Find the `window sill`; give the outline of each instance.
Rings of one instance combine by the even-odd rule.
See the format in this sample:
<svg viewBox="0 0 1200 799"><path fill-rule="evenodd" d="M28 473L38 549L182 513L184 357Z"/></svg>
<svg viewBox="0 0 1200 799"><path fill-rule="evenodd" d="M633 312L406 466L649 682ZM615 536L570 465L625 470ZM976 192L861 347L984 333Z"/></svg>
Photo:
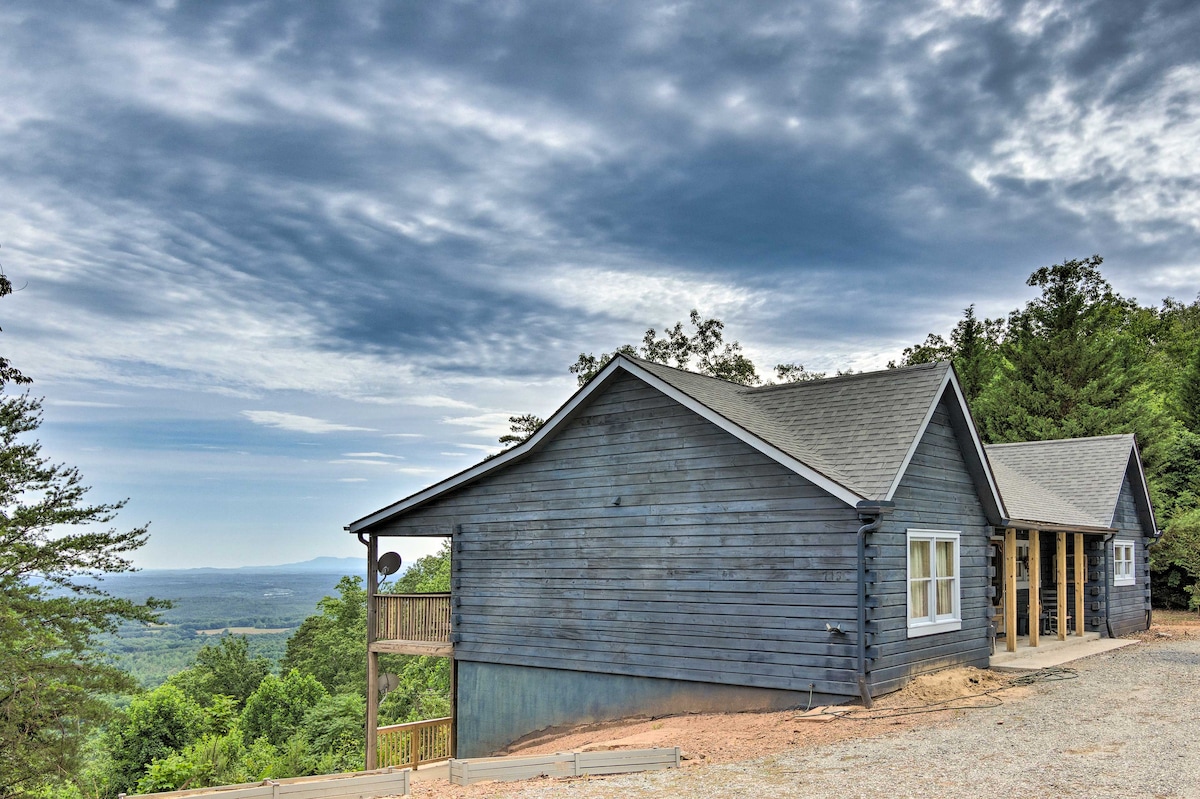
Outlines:
<svg viewBox="0 0 1200 799"><path fill-rule="evenodd" d="M1137 584L1136 579L1115 579L1113 582L1113 586L1116 587L1133 586Z"/></svg>
<svg viewBox="0 0 1200 799"><path fill-rule="evenodd" d="M919 624L909 626L907 634L907 638L912 638L960 630L962 626L961 620L950 620L940 622Z"/></svg>

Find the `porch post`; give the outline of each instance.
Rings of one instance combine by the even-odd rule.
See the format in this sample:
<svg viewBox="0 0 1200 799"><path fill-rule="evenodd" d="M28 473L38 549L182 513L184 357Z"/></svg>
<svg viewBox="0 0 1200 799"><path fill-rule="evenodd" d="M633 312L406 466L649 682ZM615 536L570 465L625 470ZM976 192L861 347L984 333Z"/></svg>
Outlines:
<svg viewBox="0 0 1200 799"><path fill-rule="evenodd" d="M1029 647L1039 647L1040 619L1041 608L1040 597L1040 531L1031 529L1029 533L1029 560L1027 567L1029 586Z"/></svg>
<svg viewBox="0 0 1200 799"><path fill-rule="evenodd" d="M1057 544L1057 593L1056 598L1058 618L1057 629L1057 640L1066 641L1067 610L1068 606L1067 589L1067 570L1066 559L1067 555L1066 538L1066 532L1056 532Z"/></svg>
<svg viewBox="0 0 1200 799"><path fill-rule="evenodd" d="M368 536L367 558L367 680L365 770L377 769L378 751L377 741L379 692L378 687L378 654L372 649L376 636L376 594L378 590L378 575L377 571L378 551L378 537L373 534Z"/></svg>
<svg viewBox="0 0 1200 799"><path fill-rule="evenodd" d="M1074 536L1075 578L1075 614L1076 636L1083 636L1085 631L1084 620L1084 590L1086 579L1086 555L1084 551L1084 535L1077 532Z"/></svg>
<svg viewBox="0 0 1200 799"><path fill-rule="evenodd" d="M1004 541L1004 598L1006 651L1015 652L1017 648L1016 643L1017 632L1016 617L1016 580L1015 576L1016 558L1016 529L1009 528L1005 530Z"/></svg>

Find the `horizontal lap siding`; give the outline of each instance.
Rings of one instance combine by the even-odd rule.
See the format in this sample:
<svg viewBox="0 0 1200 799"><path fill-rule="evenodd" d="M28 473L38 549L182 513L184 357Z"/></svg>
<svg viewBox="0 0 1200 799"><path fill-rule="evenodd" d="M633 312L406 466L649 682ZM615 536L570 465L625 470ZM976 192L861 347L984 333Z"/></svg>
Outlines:
<svg viewBox="0 0 1200 799"><path fill-rule="evenodd" d="M390 532L460 528L455 536L453 590L456 601L456 655L460 660L807 691L853 694L853 650L844 635L831 639L826 622L852 627L855 614L853 509L632 377L619 377L532 457L403 517Z"/></svg>
<svg viewBox="0 0 1200 799"><path fill-rule="evenodd" d="M1150 607L1149 568L1147 543L1148 539L1137 511L1131 484L1127 474L1123 482L1113 523L1113 527L1119 530L1115 538L1134 541L1136 545L1135 562L1136 583L1131 586L1112 586L1113 578L1111 564L1107 578L1110 587L1109 616L1113 633L1118 636L1126 635L1147 628L1147 611ZM1111 549L1107 561L1112 562Z"/></svg>
<svg viewBox="0 0 1200 799"><path fill-rule="evenodd" d="M873 637L875 657L871 665L871 683L879 690L898 688L914 675L952 665L987 665L989 650L987 610L990 528L944 402L938 406L894 497L897 509L885 518L883 530L870 536L869 543L878 547L880 557L869 564L877 579L871 590L877 608L871 611L879 631ZM907 532L910 528L960 532L960 573L962 616L962 630L909 638L907 624Z"/></svg>

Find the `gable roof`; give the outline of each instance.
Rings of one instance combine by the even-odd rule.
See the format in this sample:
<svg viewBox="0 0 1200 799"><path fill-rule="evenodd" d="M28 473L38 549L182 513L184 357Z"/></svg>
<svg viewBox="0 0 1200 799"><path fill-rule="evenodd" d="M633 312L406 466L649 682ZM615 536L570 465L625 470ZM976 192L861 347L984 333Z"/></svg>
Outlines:
<svg viewBox="0 0 1200 799"><path fill-rule="evenodd" d="M760 387L746 387L637 359L637 365L682 390L736 424L846 488L862 499L889 500L952 374L949 363L936 363L825 379Z"/></svg>
<svg viewBox="0 0 1200 799"><path fill-rule="evenodd" d="M852 506L861 501L891 499L941 399L947 395L956 427L971 442L967 445L968 465L977 481L986 486L984 504L997 519L1004 512L998 490L987 467L984 451L952 367L947 363L927 364L819 380L760 387L749 387L619 354L546 421L545 425L526 441L492 458L350 524L347 529L356 533L537 452L599 389L620 373L627 373L651 386Z"/></svg>
<svg viewBox="0 0 1200 799"><path fill-rule="evenodd" d="M1139 513L1146 528L1153 535L1155 527L1146 483L1135 439L1132 434L988 445L985 450L1008 511L1014 521L1112 530L1124 479L1129 473Z"/></svg>

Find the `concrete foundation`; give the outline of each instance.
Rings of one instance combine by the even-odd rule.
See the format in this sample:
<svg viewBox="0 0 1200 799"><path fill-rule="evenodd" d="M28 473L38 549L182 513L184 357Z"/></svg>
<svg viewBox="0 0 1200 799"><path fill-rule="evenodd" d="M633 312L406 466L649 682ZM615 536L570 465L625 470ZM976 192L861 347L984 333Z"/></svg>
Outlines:
<svg viewBox="0 0 1200 799"><path fill-rule="evenodd" d="M658 716L689 712L764 711L808 706L809 693L663 679L459 661L458 668L458 758L489 756L530 733L553 727L598 722L634 716ZM813 705L845 702L846 698L814 694Z"/></svg>

